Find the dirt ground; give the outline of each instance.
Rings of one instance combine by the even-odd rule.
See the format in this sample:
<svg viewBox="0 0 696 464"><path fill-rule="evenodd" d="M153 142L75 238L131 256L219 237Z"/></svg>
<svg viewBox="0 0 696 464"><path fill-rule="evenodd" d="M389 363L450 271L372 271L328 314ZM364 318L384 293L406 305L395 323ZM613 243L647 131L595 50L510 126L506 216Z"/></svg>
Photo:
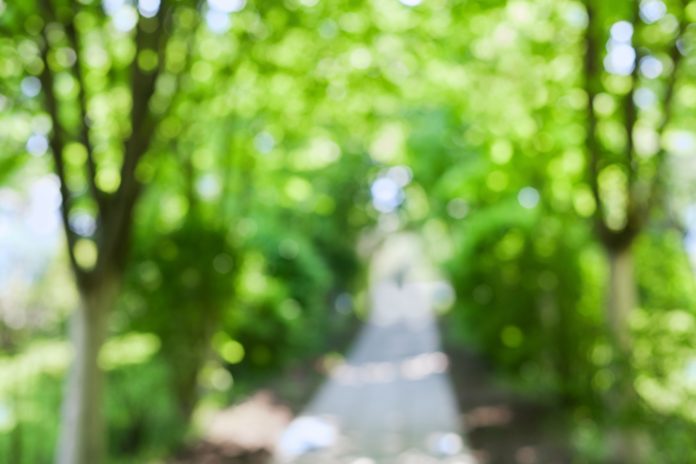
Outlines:
<svg viewBox="0 0 696 464"><path fill-rule="evenodd" d="M472 352L464 349L448 347L446 350L450 359L450 370L461 412L461 417L467 440L480 464L565 464L573 462L569 449L563 444L564 436L564 427L556 410L551 406L527 399L501 388L495 380L491 368Z"/></svg>

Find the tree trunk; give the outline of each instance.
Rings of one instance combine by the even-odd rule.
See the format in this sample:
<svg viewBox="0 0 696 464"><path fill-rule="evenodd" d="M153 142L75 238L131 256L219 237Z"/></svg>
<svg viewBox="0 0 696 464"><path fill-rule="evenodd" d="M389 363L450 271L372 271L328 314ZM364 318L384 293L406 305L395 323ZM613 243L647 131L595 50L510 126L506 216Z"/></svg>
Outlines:
<svg viewBox="0 0 696 464"><path fill-rule="evenodd" d="M201 369L210 353L211 340L215 327L219 324L220 314L212 305L207 305L201 302L200 307L210 308L203 317L199 316L186 320L186 326L177 328L166 337L162 337L162 345L161 350L170 369L171 375L171 382L178 405L182 424L188 424L198 401L198 376ZM195 308L183 307L195 312Z"/></svg>
<svg viewBox="0 0 696 464"><path fill-rule="evenodd" d="M75 355L67 378L62 406L60 432L56 458L56 464L99 464L105 462L106 436L103 402L104 374L98 363L99 352L106 339L108 318L117 293L117 285L115 279L107 279L99 284L80 289L81 304L72 316L71 325L71 339Z"/></svg>
<svg viewBox="0 0 696 464"><path fill-rule="evenodd" d="M629 245L617 250L610 250L608 254L610 269L607 308L607 316L610 332L616 347L622 356L630 355L632 349L632 342L629 325L630 315L636 306L637 302L637 285L635 280L632 247Z"/></svg>
<svg viewBox="0 0 696 464"><path fill-rule="evenodd" d="M607 318L610 340L614 349L614 356L612 372L614 377L614 384L608 393L607 401L610 418L613 423L609 432L609 462L619 464L644 462L649 444L648 438L639 429L632 419L638 400L633 381L632 359L633 343L630 331L630 317L637 304L637 286L634 270L633 250L631 244L617 249L608 250L609 270L609 285L607 295Z"/></svg>

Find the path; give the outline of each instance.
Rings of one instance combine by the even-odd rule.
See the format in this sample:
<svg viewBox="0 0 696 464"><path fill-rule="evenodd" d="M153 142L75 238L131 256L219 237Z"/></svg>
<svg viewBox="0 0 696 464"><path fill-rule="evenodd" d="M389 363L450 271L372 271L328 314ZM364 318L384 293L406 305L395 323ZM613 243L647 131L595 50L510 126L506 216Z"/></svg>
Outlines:
<svg viewBox="0 0 696 464"><path fill-rule="evenodd" d="M433 308L443 284L438 283L423 256L419 241L410 236L402 235L389 240L373 260L370 298L371 310L369 319L347 356L346 362L336 368L300 417L294 420L285 432L278 447L277 463L318 464L425 464L434 463L467 464L475 463L460 435L460 423L456 401L447 372L448 358L442 353Z"/></svg>

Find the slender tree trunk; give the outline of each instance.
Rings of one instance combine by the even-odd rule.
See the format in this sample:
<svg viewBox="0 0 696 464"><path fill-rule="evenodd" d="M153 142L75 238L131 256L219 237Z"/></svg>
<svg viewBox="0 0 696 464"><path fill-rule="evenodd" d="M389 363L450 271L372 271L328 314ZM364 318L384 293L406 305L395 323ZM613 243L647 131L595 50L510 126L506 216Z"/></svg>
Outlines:
<svg viewBox="0 0 696 464"><path fill-rule="evenodd" d="M197 317L186 322L187 326L176 330L167 337L162 337L162 346L161 350L171 370L171 382L178 405L182 424L188 424L198 401L198 375L201 369L210 353L210 346L215 326L219 325L220 313L212 306L201 303L201 307L209 308L205 317Z"/></svg>
<svg viewBox="0 0 696 464"><path fill-rule="evenodd" d="M607 293L607 318L610 338L614 348L613 374L614 384L607 397L609 412L614 423L609 432L610 436L609 462L613 464L635 463L639 464L644 462L649 444L649 439L636 425L631 418L637 405L638 397L633 383L634 379L632 364L633 341L630 331L630 317L637 304L637 289L632 246L629 244L617 249L608 250L609 272L609 285Z"/></svg>
<svg viewBox="0 0 696 464"><path fill-rule="evenodd" d="M628 245L617 250L608 251L609 267L609 286L607 296L607 317L611 334L616 347L624 357L632 352L632 342L629 324L630 316L637 303L637 285L635 279L632 246Z"/></svg>
<svg viewBox="0 0 696 464"><path fill-rule="evenodd" d="M103 402L104 374L98 363L99 352L106 339L108 318L114 303L118 287L115 279L106 279L96 285L81 289L81 304L73 315L71 323L71 336L74 353L74 357L65 387L61 417L60 434L56 457L56 464L101 464L105 461L106 437Z"/></svg>

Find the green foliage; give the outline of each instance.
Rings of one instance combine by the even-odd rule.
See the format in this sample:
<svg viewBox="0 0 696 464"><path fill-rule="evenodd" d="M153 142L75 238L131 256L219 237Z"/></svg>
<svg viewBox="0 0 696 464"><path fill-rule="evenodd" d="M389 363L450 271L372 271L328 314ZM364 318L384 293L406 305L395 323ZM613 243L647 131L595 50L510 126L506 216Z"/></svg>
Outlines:
<svg viewBox="0 0 696 464"><path fill-rule="evenodd" d="M141 459L146 457L157 458L165 455L174 447L180 443L182 435L186 430L186 423L181 420L179 404L172 387L171 368L158 357L145 362L111 371L109 375L109 388L107 397L106 410L109 423L109 445L115 460L127 462L137 456ZM157 394L151 395L154 390Z"/></svg>
<svg viewBox="0 0 696 464"><path fill-rule="evenodd" d="M586 280L581 261L581 251L587 244L587 235L583 228L542 212L525 210L513 199L482 210L473 212L460 224L454 224L453 230L456 237L455 252L449 264L450 274L460 302L454 315L467 339L490 357L499 368L512 372L539 393L545 389L556 392L564 403L577 404L593 401L593 389L587 377L577 372L593 373L589 352L593 342L601 332L601 314L593 301L583 309L581 296Z"/></svg>
<svg viewBox="0 0 696 464"><path fill-rule="evenodd" d="M605 294L609 272L595 229L598 220L617 230L627 224L629 196L642 201L656 179L655 213L633 246L641 307L632 316L634 381L644 414L638 419L653 438L654 453L663 461L690 462L696 408L693 372L696 296L693 274L674 220L693 202L694 87L693 26L676 42L680 22L694 22L696 2L665 1L666 14L653 21L633 17L635 5L660 2L542 0L426 1L412 7L397 1L246 1L240 11L218 16L218 29L206 18L212 7L204 2L162 1L168 6L166 46L157 53L150 46L136 50L137 37L155 24L131 1L119 6L119 16L99 1L52 1L56 11L46 12L42 2L0 2L0 184L16 190L50 171L51 133L62 135L72 232L89 255L111 229L103 222L89 180L88 151L94 156L97 197L112 198L122 185L123 148L134 139L148 142L134 173L142 196L134 213L130 260L103 361L110 379L107 399L112 457L119 460L161 458L186 436L199 398L229 399L256 381L319 354L351 326L353 315L334 310L360 287L362 267L355 250L362 232L374 224L377 214L369 208L369 181L392 165L409 165L414 177L398 215L408 228L438 229L452 246L443 266L458 295L448 326L455 341L474 345L515 385L563 405L576 423L575 445L591 459L602 459L606 394L615 383L611 335L606 331ZM68 292L63 255L34 289L32 304L58 314L20 330L2 326L0 372L0 455L18 463L50 461L56 435L60 382L67 363L66 344L51 339L66 328L66 306L78 304L72 287ZM612 26L619 20L634 21L633 41L641 58L657 58L661 72L651 77L640 64L630 76L608 70ZM597 120L597 172L593 174L587 146L588 107ZM49 115L40 78L47 69L53 74L59 111ZM599 69L590 77L583 68L587 32L597 40ZM142 84L155 68L159 73L149 100L135 98L130 88ZM588 32L587 2L597 7L592 30ZM138 126L138 107L153 118ZM674 86L674 104L665 109L670 86ZM81 219L96 229L78 231ZM633 162L625 156L635 138ZM668 152L675 166L659 160Z"/></svg>
<svg viewBox="0 0 696 464"><path fill-rule="evenodd" d="M131 275L124 297L125 312L130 318L127 329L147 331L156 335L161 342L161 355L167 366L168 383L180 414L179 424L185 424L193 411L198 397L197 386L198 373L210 348L210 339L232 302L235 290L235 278L238 258L235 249L230 244L226 231L208 225L192 215L175 231L161 235L150 233L140 239L134 253ZM143 427L138 422L130 427Z"/></svg>

